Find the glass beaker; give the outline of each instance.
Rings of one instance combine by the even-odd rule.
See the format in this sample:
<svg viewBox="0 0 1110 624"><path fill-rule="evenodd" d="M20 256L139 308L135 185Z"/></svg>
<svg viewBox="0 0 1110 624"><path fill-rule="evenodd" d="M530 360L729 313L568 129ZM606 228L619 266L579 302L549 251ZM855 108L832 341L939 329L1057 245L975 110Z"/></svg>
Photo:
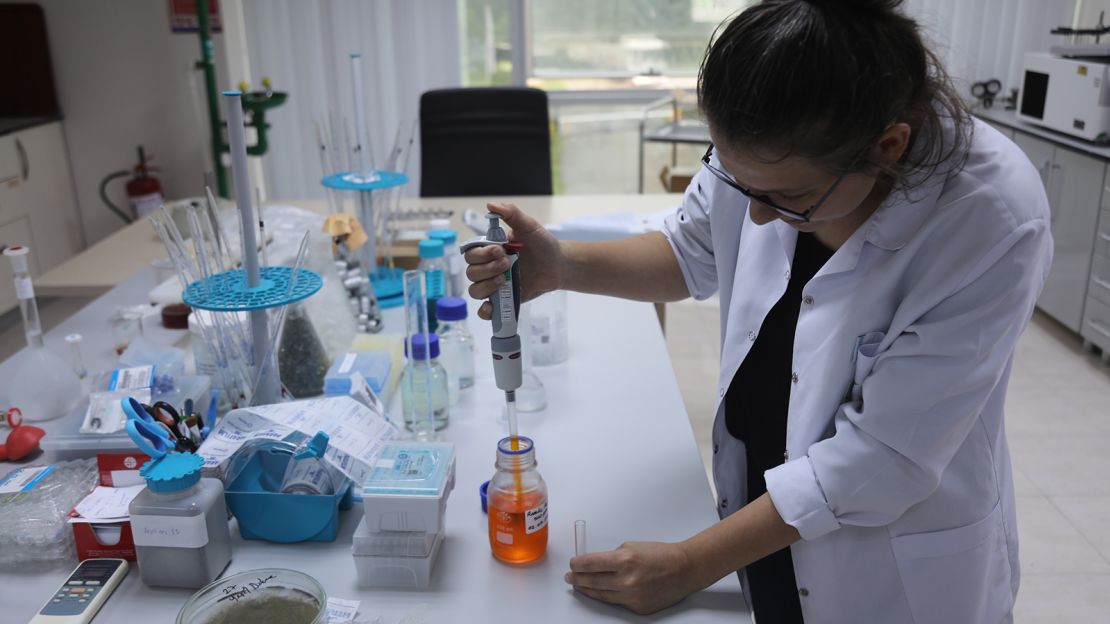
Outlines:
<svg viewBox="0 0 1110 624"><path fill-rule="evenodd" d="M568 339L566 291L558 290L543 295L529 302L529 323L527 327L532 355L532 363L537 366L546 366L561 363L568 359Z"/></svg>

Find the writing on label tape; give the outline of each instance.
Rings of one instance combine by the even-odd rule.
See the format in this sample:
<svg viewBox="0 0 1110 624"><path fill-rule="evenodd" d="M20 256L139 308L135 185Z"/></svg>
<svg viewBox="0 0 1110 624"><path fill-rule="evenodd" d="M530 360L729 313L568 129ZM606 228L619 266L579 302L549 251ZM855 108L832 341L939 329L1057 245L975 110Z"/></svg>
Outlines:
<svg viewBox="0 0 1110 624"><path fill-rule="evenodd" d="M546 501L539 506L525 512L525 522L526 534L531 534L538 531L547 525L548 513L548 505Z"/></svg>
<svg viewBox="0 0 1110 624"><path fill-rule="evenodd" d="M30 277L15 277L14 282L17 298L21 300L27 300L35 298L32 281Z"/></svg>
<svg viewBox="0 0 1110 624"><path fill-rule="evenodd" d="M207 531L206 519L203 514L188 517L131 515L132 531L135 545L178 548L199 548L208 544L209 538Z"/></svg>

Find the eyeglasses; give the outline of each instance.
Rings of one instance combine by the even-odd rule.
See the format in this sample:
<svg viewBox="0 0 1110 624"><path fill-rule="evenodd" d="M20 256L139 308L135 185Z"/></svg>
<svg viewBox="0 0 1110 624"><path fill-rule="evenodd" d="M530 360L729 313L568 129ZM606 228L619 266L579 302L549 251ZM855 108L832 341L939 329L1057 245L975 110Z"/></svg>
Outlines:
<svg viewBox="0 0 1110 624"><path fill-rule="evenodd" d="M714 147L711 143L702 158L703 165L715 175L718 179L747 197L775 210L782 215L792 219L808 222L813 213L824 204L847 174L847 171L841 174L818 200L817 202L802 212L783 207L772 200L767 195L754 192L738 184L730 174L710 164L710 158Z"/></svg>

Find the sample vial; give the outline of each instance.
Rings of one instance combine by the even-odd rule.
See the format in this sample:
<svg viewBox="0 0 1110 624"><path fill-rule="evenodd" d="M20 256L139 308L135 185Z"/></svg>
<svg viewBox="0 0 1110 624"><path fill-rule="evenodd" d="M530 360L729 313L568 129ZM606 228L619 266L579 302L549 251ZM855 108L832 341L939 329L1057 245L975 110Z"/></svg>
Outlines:
<svg viewBox="0 0 1110 624"><path fill-rule="evenodd" d="M448 266L448 277L445 291L447 296L464 297L464 280L466 264L457 243L457 232L452 229L435 229L428 231L428 239L441 240L444 244L444 253Z"/></svg>
<svg viewBox="0 0 1110 624"><path fill-rule="evenodd" d="M575 556L580 556L585 554L588 552L586 538L586 522L583 520L575 520L574 525L575 551Z"/></svg>
<svg viewBox="0 0 1110 624"><path fill-rule="evenodd" d="M466 301L459 297L444 297L438 301L436 313L438 321L438 326L436 332L439 337L441 353L441 361L448 374L449 399L452 405L458 402L459 390L473 385L475 360L474 340L466 321L467 311Z"/></svg>
<svg viewBox="0 0 1110 624"><path fill-rule="evenodd" d="M426 239L418 242L418 248L420 260L417 268L425 273L426 279L426 294L429 301L437 300L446 295L446 286L445 282L449 269L444 253L444 244L442 240Z"/></svg>
<svg viewBox="0 0 1110 624"><path fill-rule="evenodd" d="M497 450L497 471L491 480L487 490L488 525L490 546L493 555L502 562L514 564L530 563L542 557L546 551L548 536L548 499L547 487L537 470L533 441L525 437L500 439Z"/></svg>
<svg viewBox="0 0 1110 624"><path fill-rule="evenodd" d="M80 379L84 379L87 375L87 370L84 365L81 350L81 344L83 340L83 336L79 333L74 333L65 336L65 341L70 348L72 363L74 371Z"/></svg>
<svg viewBox="0 0 1110 624"><path fill-rule="evenodd" d="M148 485L130 502L129 511L137 559L142 580L148 586L187 588L194 589L202 587L218 577L231 561L231 541L222 482L214 478L200 478L203 458L191 453L170 453L145 463L139 472Z"/></svg>
<svg viewBox="0 0 1110 624"><path fill-rule="evenodd" d="M440 343L437 334L414 334L406 346L406 355L408 359L400 381L401 386L403 415L406 428L413 431L420 431L425 428L430 410L434 421L434 430L438 431L448 425L448 374L438 359L440 355Z"/></svg>

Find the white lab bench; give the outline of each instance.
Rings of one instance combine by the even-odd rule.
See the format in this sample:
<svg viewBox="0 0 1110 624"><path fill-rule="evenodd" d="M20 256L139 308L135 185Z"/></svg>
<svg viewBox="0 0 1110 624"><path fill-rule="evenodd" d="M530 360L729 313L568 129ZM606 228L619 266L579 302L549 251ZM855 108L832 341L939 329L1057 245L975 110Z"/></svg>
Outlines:
<svg viewBox="0 0 1110 624"><path fill-rule="evenodd" d="M549 404L542 413L520 413L520 432L535 439L538 467L550 490L550 537L547 555L533 566L512 568L491 558L478 486L493 475L496 442L508 430L499 420L504 398L494 385L488 354L489 324L471 318L478 349L475 388L465 391L441 437L457 446L457 483L447 508L446 538L428 591L358 589L350 550L351 536L362 514L359 506L343 514L336 542L284 545L242 540L233 526L233 558L226 574L262 567L288 567L318 578L329 596L361 600L364 620L381 615L391 624L411 613L423 614L426 622L487 622L507 618L539 622L623 621L728 622L749 620L736 575L729 575L710 588L646 619L577 594L562 579L574 550L573 522L587 520L590 550L608 550L632 540L676 541L690 536L717 521L716 509L652 305L610 298L568 294L569 362L535 369L545 385ZM143 302L155 279L149 267L119 285L47 334L46 345L64 354L63 335L77 330L85 335L85 360L92 371L114 361L106 313L118 305ZM106 604L94 622L172 622L191 591L145 587L134 569ZM0 593L5 622L27 622L72 569L70 564L47 571L0 571ZM5 393L20 354L0 364L0 392ZM59 421L42 423L49 433ZM1 474L15 465L0 463Z"/></svg>

